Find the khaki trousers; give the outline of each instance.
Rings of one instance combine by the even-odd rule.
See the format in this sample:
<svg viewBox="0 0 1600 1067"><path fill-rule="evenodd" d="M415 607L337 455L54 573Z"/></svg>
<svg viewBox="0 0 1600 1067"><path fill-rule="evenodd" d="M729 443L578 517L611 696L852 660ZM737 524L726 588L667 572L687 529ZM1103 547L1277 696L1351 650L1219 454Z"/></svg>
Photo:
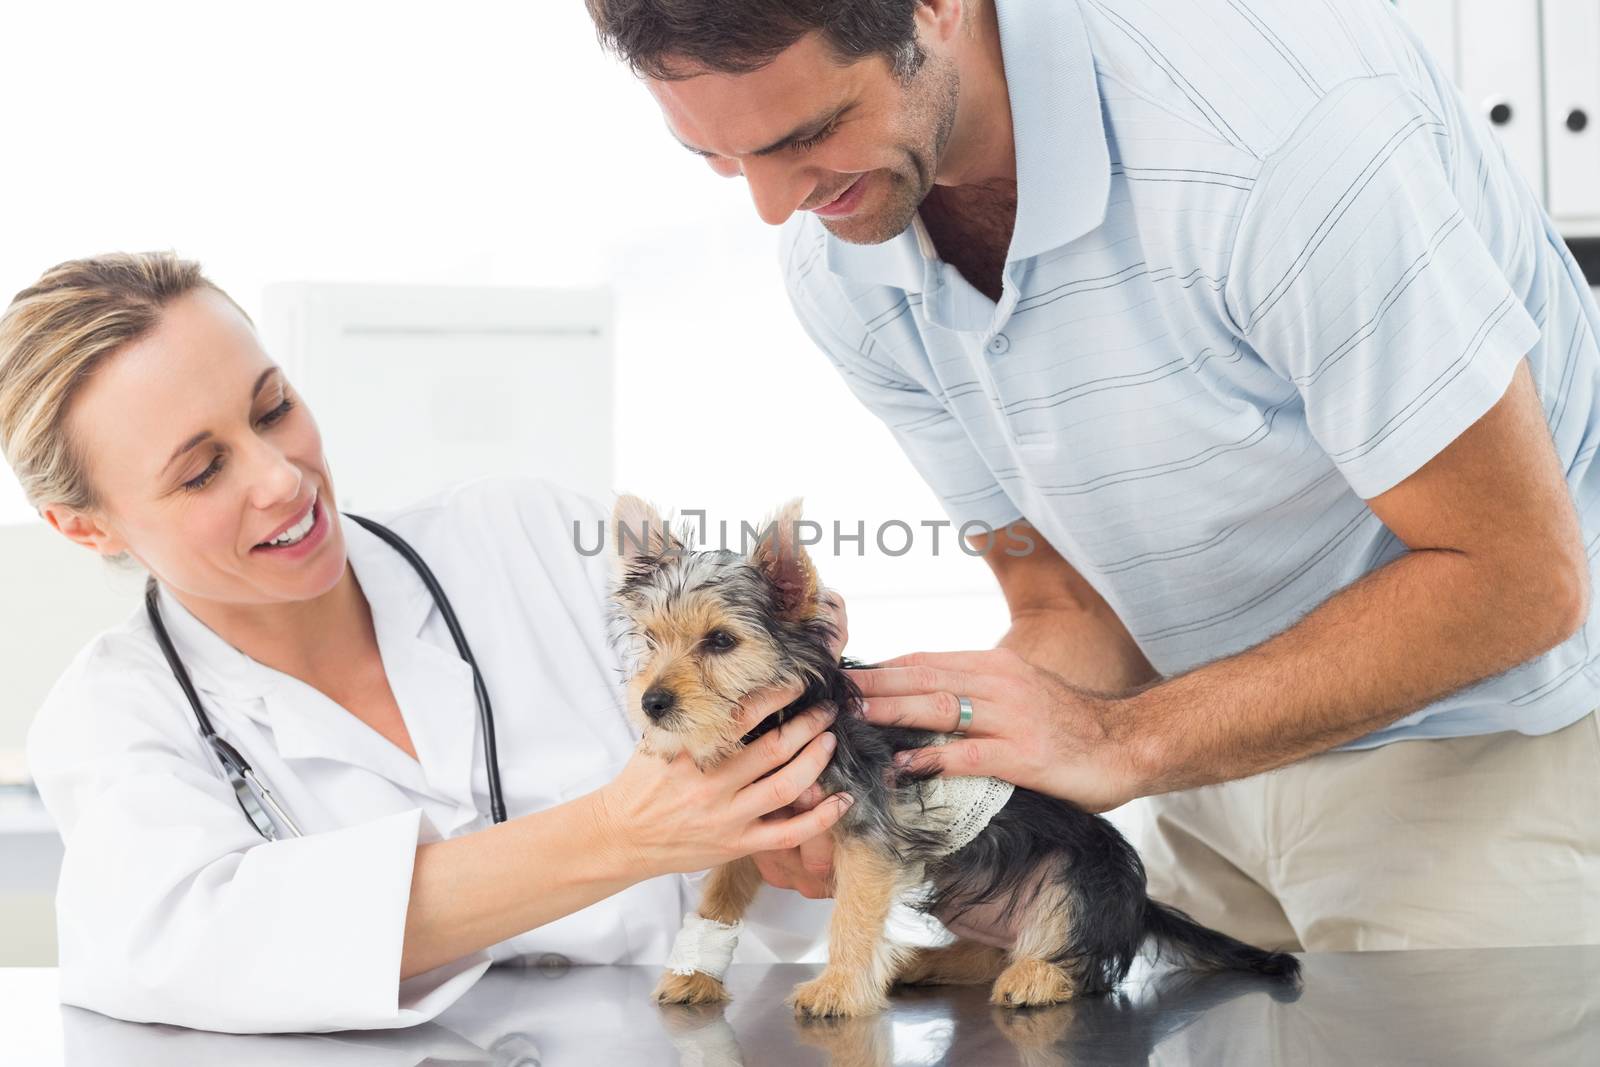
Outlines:
<svg viewBox="0 0 1600 1067"><path fill-rule="evenodd" d="M1600 943L1600 718L1592 714L1565 729L1538 737L1507 733L1462 738L1401 741L1371 750L1325 753L1263 775L1148 799L1139 843L1150 874L1150 896L1188 911L1197 920L1257 945L1294 952Z"/></svg>

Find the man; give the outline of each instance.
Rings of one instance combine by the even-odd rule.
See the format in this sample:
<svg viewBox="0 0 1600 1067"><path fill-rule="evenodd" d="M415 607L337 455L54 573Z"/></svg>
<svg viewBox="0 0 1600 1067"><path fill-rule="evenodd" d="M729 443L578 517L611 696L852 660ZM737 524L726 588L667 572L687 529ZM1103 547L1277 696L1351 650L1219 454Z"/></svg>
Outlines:
<svg viewBox="0 0 1600 1067"><path fill-rule="evenodd" d="M945 773L994 775L1101 810L1148 795L1151 893L1234 935L1274 948L1323 950L1600 941L1600 688L1587 637L1596 430L1599 312L1559 238L1486 129L1383 0L853 0L588 0L603 40L643 76L675 137L723 176L744 176L763 221L786 225L783 266L798 316L859 398L887 423L955 521L1034 538L1032 554L1009 555L1014 536L981 537L1014 619L998 651L911 656L861 676L872 720L951 730L967 697L967 737L936 752Z"/></svg>

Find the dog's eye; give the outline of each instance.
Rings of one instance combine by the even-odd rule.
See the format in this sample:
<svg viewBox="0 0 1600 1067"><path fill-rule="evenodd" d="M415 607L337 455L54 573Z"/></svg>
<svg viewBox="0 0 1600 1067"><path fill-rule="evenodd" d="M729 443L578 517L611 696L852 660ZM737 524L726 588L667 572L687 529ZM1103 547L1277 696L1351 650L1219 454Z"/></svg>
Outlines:
<svg viewBox="0 0 1600 1067"><path fill-rule="evenodd" d="M731 650L737 643L736 637L722 630L713 630L704 638L704 645L708 650L716 652L723 652Z"/></svg>

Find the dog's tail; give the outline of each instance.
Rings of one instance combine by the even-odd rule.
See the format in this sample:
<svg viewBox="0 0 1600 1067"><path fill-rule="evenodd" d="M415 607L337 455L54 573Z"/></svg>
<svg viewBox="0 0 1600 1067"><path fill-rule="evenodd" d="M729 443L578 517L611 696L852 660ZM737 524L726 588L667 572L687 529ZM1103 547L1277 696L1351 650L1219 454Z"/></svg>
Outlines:
<svg viewBox="0 0 1600 1067"><path fill-rule="evenodd" d="M1146 904L1145 931L1164 950L1179 958L1187 966L1198 969L1244 971L1294 982L1299 979L1300 961L1288 953L1262 950L1199 924L1178 909L1148 899Z"/></svg>

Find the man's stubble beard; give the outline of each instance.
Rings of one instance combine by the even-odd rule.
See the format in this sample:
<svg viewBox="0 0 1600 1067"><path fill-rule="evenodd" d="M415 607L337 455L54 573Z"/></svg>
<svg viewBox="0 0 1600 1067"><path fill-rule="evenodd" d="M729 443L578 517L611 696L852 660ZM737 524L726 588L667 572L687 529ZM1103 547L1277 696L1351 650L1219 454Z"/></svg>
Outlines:
<svg viewBox="0 0 1600 1067"><path fill-rule="evenodd" d="M870 216L832 220L819 217L824 227L837 238L851 244L873 245L891 240L909 228L921 204L933 188L939 165L955 124L961 80L953 61L929 60L907 86L907 125L913 136L897 146L905 159L902 164L880 171L889 182L882 206Z"/></svg>

